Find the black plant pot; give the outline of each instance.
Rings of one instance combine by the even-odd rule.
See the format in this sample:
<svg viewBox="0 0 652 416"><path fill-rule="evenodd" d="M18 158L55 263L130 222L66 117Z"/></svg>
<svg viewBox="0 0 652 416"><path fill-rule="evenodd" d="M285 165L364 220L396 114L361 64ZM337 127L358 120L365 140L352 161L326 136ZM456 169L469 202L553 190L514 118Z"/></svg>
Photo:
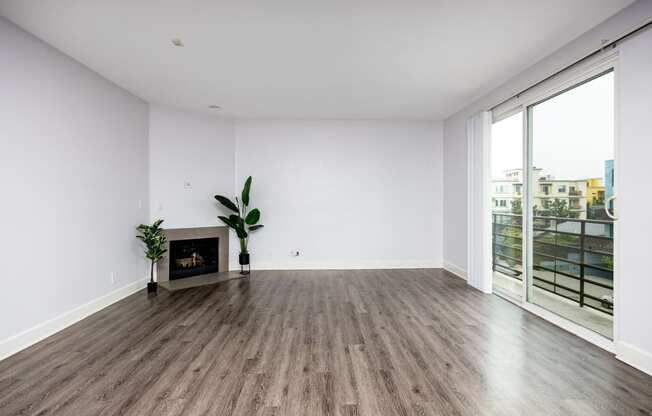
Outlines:
<svg viewBox="0 0 652 416"><path fill-rule="evenodd" d="M156 293L157 291L158 283L156 282L148 282L147 287L148 294L149 293Z"/></svg>
<svg viewBox="0 0 652 416"><path fill-rule="evenodd" d="M249 274L250 272L250 257L249 253L240 253L239 256L239 263L241 266L241 270L240 274L245 275ZM245 266L247 266L246 268L245 270Z"/></svg>

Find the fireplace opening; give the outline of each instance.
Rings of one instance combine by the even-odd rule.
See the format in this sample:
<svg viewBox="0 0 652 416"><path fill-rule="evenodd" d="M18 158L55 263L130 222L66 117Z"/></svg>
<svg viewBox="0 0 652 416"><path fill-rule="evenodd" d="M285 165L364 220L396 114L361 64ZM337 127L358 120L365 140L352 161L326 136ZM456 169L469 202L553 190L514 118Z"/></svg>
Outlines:
<svg viewBox="0 0 652 416"><path fill-rule="evenodd" d="M218 271L219 238L203 238L199 239L179 240L170 241L169 272L169 279L174 280L194 276L219 272Z"/></svg>

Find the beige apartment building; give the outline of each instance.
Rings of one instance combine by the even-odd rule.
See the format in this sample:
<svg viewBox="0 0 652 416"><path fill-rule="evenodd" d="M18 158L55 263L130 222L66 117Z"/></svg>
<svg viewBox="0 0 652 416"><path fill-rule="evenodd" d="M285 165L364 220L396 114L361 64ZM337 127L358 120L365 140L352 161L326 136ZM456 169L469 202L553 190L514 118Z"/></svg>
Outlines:
<svg viewBox="0 0 652 416"><path fill-rule="evenodd" d="M569 210L574 218L587 219L587 190L588 182L595 179L562 180L556 179L550 175L545 175L542 169L534 168L534 176L534 204L537 212L542 213L549 211L551 205L555 199L566 201ZM511 213L514 202L523 200L523 169L512 169L504 172L504 178L492 180L492 208L495 213Z"/></svg>

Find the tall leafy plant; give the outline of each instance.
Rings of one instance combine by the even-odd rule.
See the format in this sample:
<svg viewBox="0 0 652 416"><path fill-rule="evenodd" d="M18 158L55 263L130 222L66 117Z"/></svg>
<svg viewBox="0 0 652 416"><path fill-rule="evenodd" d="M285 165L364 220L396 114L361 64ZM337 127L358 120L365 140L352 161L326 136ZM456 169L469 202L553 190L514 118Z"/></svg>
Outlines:
<svg viewBox="0 0 652 416"><path fill-rule="evenodd" d="M163 221L161 218L150 225L142 224L137 227L139 233L136 237L144 243L145 248L144 252L147 259L151 260L150 277L150 282L153 283L154 267L156 263L162 259L164 254L167 250L165 248L166 242L166 238L164 234L164 230L160 227Z"/></svg>
<svg viewBox="0 0 652 416"><path fill-rule="evenodd" d="M250 175L246 180L241 195L241 199L235 198L235 202L225 196L219 195L215 195L215 199L226 208L233 213L228 216L218 216L219 219L235 231L240 241L240 250L242 254L248 253L248 240L250 233L263 227L263 225L259 223L261 215L260 210L256 208L249 210L251 183L252 185L252 178Z"/></svg>

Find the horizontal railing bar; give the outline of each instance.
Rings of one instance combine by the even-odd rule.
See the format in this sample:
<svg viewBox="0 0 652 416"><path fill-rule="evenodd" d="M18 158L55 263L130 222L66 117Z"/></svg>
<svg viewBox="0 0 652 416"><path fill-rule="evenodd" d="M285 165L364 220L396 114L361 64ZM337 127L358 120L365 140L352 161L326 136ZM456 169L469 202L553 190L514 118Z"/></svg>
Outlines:
<svg viewBox="0 0 652 416"><path fill-rule="evenodd" d="M522 237L513 236L497 233L493 233L494 236L499 236L509 238L513 238L517 239L522 240Z"/></svg>
<svg viewBox="0 0 652 416"><path fill-rule="evenodd" d="M613 274L613 271L605 268L585 263L580 263L567 259L553 256L538 252L533 253L535 254L556 261L562 261L579 267L584 266L584 267ZM581 278L572 274L547 267L548 266L536 265L540 269L563 275L577 280L581 280ZM522 260L501 253L495 252L494 255L499 257L508 259L517 262L521 264ZM494 245L514 250L522 251L522 249L494 242ZM612 289L613 287L591 280L587 280L591 283L603 287Z"/></svg>
<svg viewBox="0 0 652 416"><path fill-rule="evenodd" d="M609 236L593 234L586 233L582 234L581 231L576 233L574 232L563 231L555 229L541 228L533 227L533 230L542 232L573 236L580 237L587 237L606 240L610 241L614 239L613 237ZM503 227L506 227L518 229L522 229L522 225L505 224L501 223L493 222L492 224Z"/></svg>
<svg viewBox="0 0 652 416"><path fill-rule="evenodd" d="M584 267L604 272L613 274L613 270L609 269L599 266L591 264L585 263L584 262Z"/></svg>
<svg viewBox="0 0 652 416"><path fill-rule="evenodd" d="M600 308L596 306L592 305L588 303L584 303L584 305L582 305L593 309L607 314L613 316L613 312L610 310L606 308ZM587 296L585 293L585 297Z"/></svg>
<svg viewBox="0 0 652 416"><path fill-rule="evenodd" d="M613 225L613 221L601 220L587 219L567 218L563 217L541 216L534 216L533 219L554 220L565 222L580 222L593 223L600 224ZM498 216L515 217L522 217L522 214L500 213L496 213L492 212L492 215Z"/></svg>
<svg viewBox="0 0 652 416"><path fill-rule="evenodd" d="M551 243L547 241L540 240L534 239L533 242L549 245L557 247L560 247L582 251L583 250L579 247L575 247L562 244L555 243Z"/></svg>
<svg viewBox="0 0 652 416"><path fill-rule="evenodd" d="M588 249L585 248L583 251L586 252L593 254L601 255L606 256L613 256L613 253L609 252L605 252Z"/></svg>
<svg viewBox="0 0 652 416"><path fill-rule="evenodd" d="M583 264L579 262L576 262L572 260L569 260L551 255L535 251L533 254L551 259L556 260L558 260L578 266L582 266Z"/></svg>
<svg viewBox="0 0 652 416"><path fill-rule="evenodd" d="M494 225L502 227L507 227L521 230L522 229L522 225L503 224L500 223L493 223Z"/></svg>
<svg viewBox="0 0 652 416"><path fill-rule="evenodd" d="M533 254L555 260L563 261L564 262L578 266L582 266L601 271L608 273L613 273L613 270L608 269L588 263L583 263L572 260L551 255L535 251ZM510 246L505 246L508 247Z"/></svg>
<svg viewBox="0 0 652 416"><path fill-rule="evenodd" d="M516 279L522 282L522 278L518 277L522 275L522 273L518 271L505 266L499 265L495 265L493 270L499 272L508 276ZM509 272L514 273L511 276ZM499 268L502 270L497 270L497 268Z"/></svg>
<svg viewBox="0 0 652 416"><path fill-rule="evenodd" d="M556 287L559 287L573 293L580 294L580 291L566 286L555 282L551 282L545 279L538 277L534 276L534 279L543 282L547 283Z"/></svg>
<svg viewBox="0 0 652 416"><path fill-rule="evenodd" d="M608 273L613 275L613 270L609 270L609 269L584 263L582 264L575 263L564 259L546 255L539 253L535 253L535 254L546 257L552 259L566 262L580 267L583 266L591 269ZM549 268L545 266L537 266L545 269L551 271L570 277L576 277L576 276L560 271L556 271Z"/></svg>
<svg viewBox="0 0 652 416"><path fill-rule="evenodd" d="M562 297L570 300L575 302L579 304L579 301L569 296L556 292L545 287L539 286L535 284L534 286L541 289L550 292L548 293L553 293L554 295Z"/></svg>
<svg viewBox="0 0 652 416"><path fill-rule="evenodd" d="M583 235L581 232L576 233L563 231L546 229L540 228L533 228L534 231L536 231L566 235L580 237L587 237L600 239L612 241L613 237L604 236L588 234L584 233ZM513 226L516 228L520 228L522 227L517 227Z"/></svg>
<svg viewBox="0 0 652 416"><path fill-rule="evenodd" d="M547 291L554 294L565 298L574 301L575 303L579 303L579 301L571 297L558 292L553 291L545 287L539 286L535 284L534 286ZM535 277L535 280L539 280L547 283L553 286L561 288L570 292L580 295L579 291L546 281ZM602 302L602 300L596 297L586 293L585 292L583 296L589 298L598 302ZM607 310L598 308L594 306L589 304L584 304L597 310L602 311L609 314L613 314Z"/></svg>
<svg viewBox="0 0 652 416"><path fill-rule="evenodd" d="M575 293L579 295L581 293L577 290L558 283L549 281L540 277L534 276L533 275L534 280L548 284L557 287L561 288L570 292ZM537 287L541 287L536 285L535 285ZM508 269L511 270L513 269ZM552 292L555 293L557 292Z"/></svg>
<svg viewBox="0 0 652 416"><path fill-rule="evenodd" d="M536 268L560 275L576 280L581 281L581 277L575 276L565 272L556 270L543 266L537 265ZM590 280L585 277L584 282L601 287L606 289L613 290L613 286L591 280Z"/></svg>
<svg viewBox="0 0 652 416"><path fill-rule="evenodd" d="M562 275L576 280L581 280L581 277L576 276L568 273L550 268L546 266L536 265L535 267L539 268L539 269ZM612 289L613 289L613 286L611 286L591 280L587 280L585 276L585 281L587 281L592 284L600 286L605 288ZM594 267L584 265L586 266L585 267L593 268ZM602 270L605 271L607 270Z"/></svg>
<svg viewBox="0 0 652 416"><path fill-rule="evenodd" d="M552 243L544 240L534 239L534 242L548 245L566 248L573 249L590 253L594 254L612 256L614 254L606 251L599 251L578 247L557 243ZM491 234L494 236L499 236L507 238L512 238L517 239L522 241L522 237L514 236L495 232ZM573 235L582 238L582 235L578 234L571 234ZM554 231L550 231L550 233L555 233Z"/></svg>
<svg viewBox="0 0 652 416"><path fill-rule="evenodd" d="M535 284L533 286L553 294L564 298L572 301L579 304L579 300L575 299L571 297L555 291L543 286ZM576 294L581 295L581 293L574 289L570 288L533 276L534 280L543 282L554 287L559 287L572 293ZM595 310L611 315L613 315L613 312L604 307L604 309L590 304L586 302L583 306L589 307ZM602 303L602 299L596 297L587 293L584 293L584 297L594 300L594 301ZM498 265L500 267L504 268L508 270L514 270L512 269ZM512 277L521 282L523 280L516 277Z"/></svg>
<svg viewBox="0 0 652 416"><path fill-rule="evenodd" d="M521 259L514 258L500 253L494 253L494 255L500 257L508 259L513 261L517 261L520 265L521 261Z"/></svg>
<svg viewBox="0 0 652 416"><path fill-rule="evenodd" d="M494 241L494 245L508 248L516 250L522 251L522 248L520 247L516 247L510 246Z"/></svg>

